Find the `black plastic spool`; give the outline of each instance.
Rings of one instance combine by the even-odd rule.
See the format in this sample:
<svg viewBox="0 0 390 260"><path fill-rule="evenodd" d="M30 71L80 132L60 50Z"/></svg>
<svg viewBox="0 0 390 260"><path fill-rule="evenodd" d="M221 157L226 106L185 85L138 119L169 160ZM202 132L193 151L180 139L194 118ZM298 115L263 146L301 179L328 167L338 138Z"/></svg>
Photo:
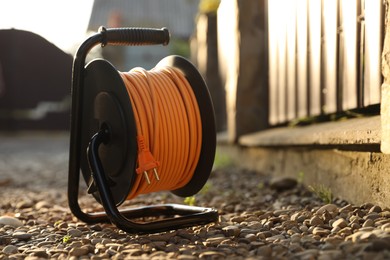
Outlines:
<svg viewBox="0 0 390 260"><path fill-rule="evenodd" d="M92 61L85 67L85 58L90 49L98 44L107 45L126 45L167 44L169 40L169 32L165 29L118 28L120 29L104 29L87 39L80 47L76 55L73 66L72 99L71 138L70 148L68 194L69 202L72 213L81 220L90 223L106 221L111 221L124 231L131 232L156 232L207 223L217 220L218 216L216 209L170 204L118 210L118 206L125 201L134 183L137 152L135 121L128 93L118 72L108 61L100 59ZM207 87L198 71L190 62L180 56L169 56L160 61L156 66L170 66L179 69L189 81L198 102L202 124L202 142L201 155L193 177L186 186L170 192L183 197L190 196L198 192L203 186L207 180L211 171L214 159L216 143L214 111ZM79 175L80 169L89 188L88 190L103 206L106 212L88 213L83 212L78 203ZM133 218L152 216L176 216L180 216L146 223L137 223L130 220Z"/></svg>

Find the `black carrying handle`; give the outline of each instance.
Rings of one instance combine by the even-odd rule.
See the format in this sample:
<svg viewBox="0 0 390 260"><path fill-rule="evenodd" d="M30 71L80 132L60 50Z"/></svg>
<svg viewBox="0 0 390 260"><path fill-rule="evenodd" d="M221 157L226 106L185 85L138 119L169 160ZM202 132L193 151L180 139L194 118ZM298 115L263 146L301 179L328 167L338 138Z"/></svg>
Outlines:
<svg viewBox="0 0 390 260"><path fill-rule="evenodd" d="M99 28L99 32L91 36L81 44L76 53L73 66L74 73L78 70L82 70L85 64L85 60L88 53L93 47L99 44L103 47L107 45L160 45L158 44L167 45L170 39L170 34L167 28L156 29L152 28L137 28L133 27L125 28L111 28L107 29L102 26ZM78 78L76 78L76 83L79 83Z"/></svg>
<svg viewBox="0 0 390 260"><path fill-rule="evenodd" d="M159 45L157 44L167 45L170 39L170 35L167 28L158 29L148 28L119 28L107 29L102 26L99 29L99 33L102 34L102 39L101 43L103 47L107 45Z"/></svg>

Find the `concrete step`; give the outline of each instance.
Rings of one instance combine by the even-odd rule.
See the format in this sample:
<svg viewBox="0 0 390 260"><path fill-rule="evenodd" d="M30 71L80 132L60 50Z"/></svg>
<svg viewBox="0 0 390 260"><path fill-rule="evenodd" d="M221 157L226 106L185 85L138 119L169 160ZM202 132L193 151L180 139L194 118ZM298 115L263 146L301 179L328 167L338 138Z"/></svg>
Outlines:
<svg viewBox="0 0 390 260"><path fill-rule="evenodd" d="M380 116L351 119L344 121L331 122L302 127L293 127L277 128L243 136L239 140L239 145L233 145L222 141L223 137L218 140L218 152L229 157L232 162L242 167L260 171L277 176L287 176L299 179L306 185L317 186L322 186L330 188L334 196L358 204L369 202L385 207L390 207L390 156L380 152Z"/></svg>

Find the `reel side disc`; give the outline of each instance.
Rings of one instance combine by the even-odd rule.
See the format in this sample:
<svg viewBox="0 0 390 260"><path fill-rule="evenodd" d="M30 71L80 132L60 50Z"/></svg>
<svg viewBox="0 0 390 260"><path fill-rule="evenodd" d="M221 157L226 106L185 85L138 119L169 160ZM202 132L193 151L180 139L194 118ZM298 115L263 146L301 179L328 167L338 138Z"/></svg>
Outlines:
<svg viewBox="0 0 390 260"><path fill-rule="evenodd" d="M103 144L99 148L99 153L105 173L107 181L110 187L115 203L119 205L125 200L130 190L135 179L135 172L137 151L136 134L133 111L129 101L129 97L123 82L117 70L106 60L98 59L93 61L86 66L85 80L84 82L85 86L83 95L84 105L81 138L82 151L86 151L91 138L96 133L102 128L107 128L110 134L108 142ZM99 202L99 194L91 182L92 179L87 157L86 152L83 152L80 162L83 176L89 186L89 190Z"/></svg>

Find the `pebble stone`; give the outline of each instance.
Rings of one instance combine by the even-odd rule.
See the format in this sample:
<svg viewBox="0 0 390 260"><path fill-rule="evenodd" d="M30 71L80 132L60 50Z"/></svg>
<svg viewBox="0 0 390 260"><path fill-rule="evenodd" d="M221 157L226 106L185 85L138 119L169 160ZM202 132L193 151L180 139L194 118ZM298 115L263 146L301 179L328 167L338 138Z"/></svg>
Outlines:
<svg viewBox="0 0 390 260"><path fill-rule="evenodd" d="M1 216L0 219L0 225L7 225L15 227L18 227L23 226L23 222L18 219L14 217L6 216Z"/></svg>
<svg viewBox="0 0 390 260"><path fill-rule="evenodd" d="M77 229L69 229L68 231L68 235L72 237L79 237L83 235L83 232L81 230Z"/></svg>
<svg viewBox="0 0 390 260"><path fill-rule="evenodd" d="M340 218L338 219L332 223L332 227L334 228L338 228L341 229L347 227L348 224L346 220L342 218Z"/></svg>
<svg viewBox="0 0 390 260"><path fill-rule="evenodd" d="M2 252L7 255L14 254L18 252L18 247L13 245L8 245L6 246L2 249Z"/></svg>
<svg viewBox="0 0 390 260"><path fill-rule="evenodd" d="M11 235L15 238L16 238L20 240L28 240L33 236L31 235L33 234L24 232L18 231L16 232L15 232Z"/></svg>
<svg viewBox="0 0 390 260"><path fill-rule="evenodd" d="M126 233L110 223L100 223L86 224L77 219L70 211L67 199L67 184L68 138L63 141L53 140L52 148L39 152L31 148L38 145L24 146L23 152L16 150L0 156L0 168L4 173L4 178L12 178L12 182L5 182L1 188L2 196L0 203L0 259L132 259L180 259L184 260L205 259L317 259L325 260L338 259L390 259L390 211L388 207L366 203L358 205L336 198L330 203L326 204L308 189L291 178L275 177L237 167L215 169L210 176L208 184L209 188L195 195L195 205L217 208L220 219L214 223L204 224L165 232L146 234ZM184 199L165 192L142 195L124 203L123 207L134 207L165 203L184 204ZM102 206L92 197L83 193L79 201L84 211L100 211ZM24 178L17 178L18 174Z"/></svg>
<svg viewBox="0 0 390 260"><path fill-rule="evenodd" d="M241 230L239 227L240 226L227 226L222 229L224 232L225 236L230 237L230 236L234 236L235 237L239 235Z"/></svg>

